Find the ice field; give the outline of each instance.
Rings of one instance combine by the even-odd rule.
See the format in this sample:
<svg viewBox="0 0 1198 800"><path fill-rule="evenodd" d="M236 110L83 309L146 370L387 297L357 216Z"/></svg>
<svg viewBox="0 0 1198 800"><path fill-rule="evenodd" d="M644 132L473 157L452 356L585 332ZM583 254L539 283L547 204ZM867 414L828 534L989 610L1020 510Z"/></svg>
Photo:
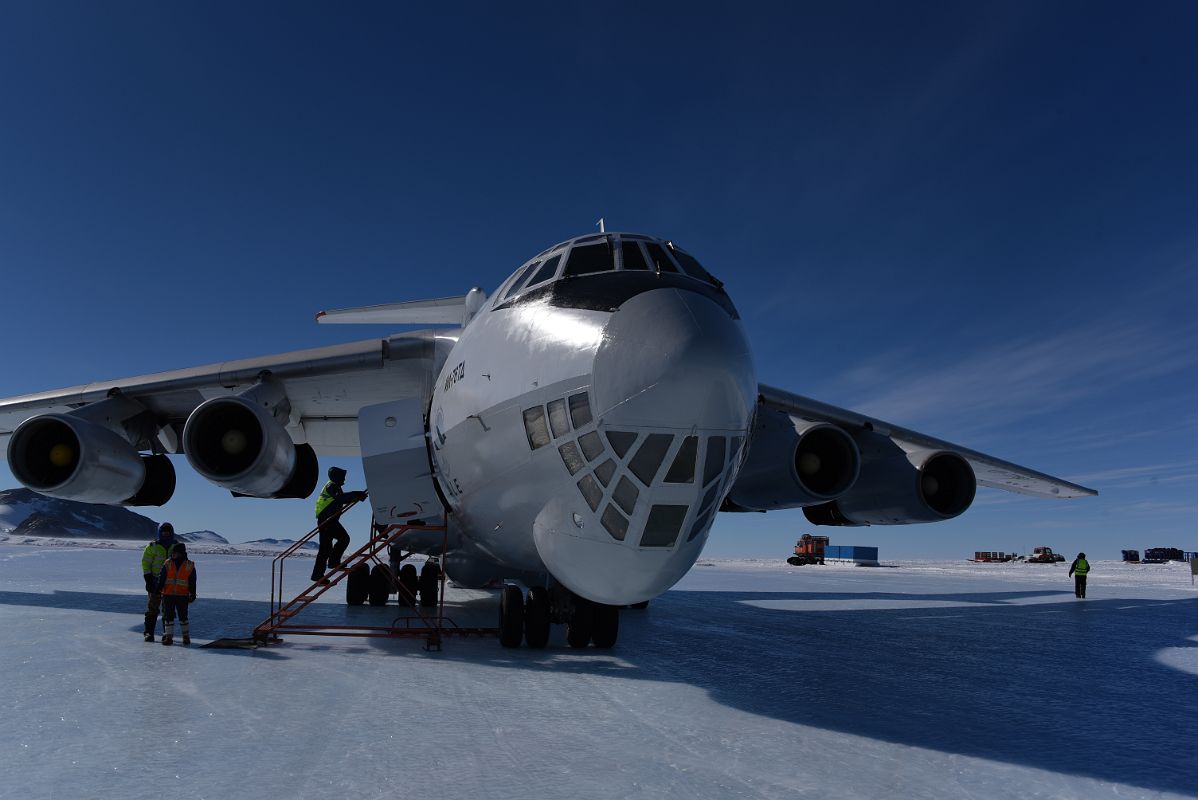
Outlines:
<svg viewBox="0 0 1198 800"><path fill-rule="evenodd" d="M1066 565L900 562L891 568L789 567L783 562L700 562L678 586L642 611L622 611L620 641L613 651L569 651L558 625L547 650L503 650L494 639L447 639L442 653L426 653L418 640L290 637L280 646L252 651L201 647L221 636L243 636L268 613L270 559L194 551L200 598L192 607L192 648L143 643L140 545L126 543L110 549L0 544L0 774L4 798L350 798L1053 798L1198 797L1198 595L1185 564L1135 566L1096 561L1086 601L1074 600ZM336 620L388 624L399 608L346 607L340 586L308 613ZM450 588L448 613L461 624L494 624L496 597ZM310 565L301 561L289 574L298 580Z"/></svg>

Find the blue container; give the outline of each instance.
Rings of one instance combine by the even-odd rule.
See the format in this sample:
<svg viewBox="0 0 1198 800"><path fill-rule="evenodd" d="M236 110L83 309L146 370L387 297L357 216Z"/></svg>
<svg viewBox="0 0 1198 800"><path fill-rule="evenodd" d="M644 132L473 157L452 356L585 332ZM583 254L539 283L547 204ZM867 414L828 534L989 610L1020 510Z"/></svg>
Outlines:
<svg viewBox="0 0 1198 800"><path fill-rule="evenodd" d="M840 545L837 546L829 545L825 548L825 558L844 559L859 561L878 561L878 547L862 546Z"/></svg>

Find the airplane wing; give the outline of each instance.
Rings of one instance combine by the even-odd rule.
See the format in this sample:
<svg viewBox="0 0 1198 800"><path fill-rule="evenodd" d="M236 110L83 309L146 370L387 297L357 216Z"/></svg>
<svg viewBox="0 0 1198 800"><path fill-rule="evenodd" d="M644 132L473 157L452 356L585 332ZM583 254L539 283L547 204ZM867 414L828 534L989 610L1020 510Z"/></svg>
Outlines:
<svg viewBox="0 0 1198 800"><path fill-rule="evenodd" d="M425 330L376 339L89 384L0 400L0 444L5 444L20 423L36 415L78 412L116 395L133 402L141 417L149 417L152 424L139 426L151 433L132 437L135 449L180 454L183 428L192 411L209 399L240 394L255 385L266 374L282 392L289 407L283 426L295 444L309 444L318 454L346 456L359 455L358 412L361 407L408 397L429 397L435 377L437 338L453 338L453 332Z"/></svg>
<svg viewBox="0 0 1198 800"><path fill-rule="evenodd" d="M405 409L418 414L428 400L445 348L457 338L455 331L418 331L389 337L94 383L0 400L0 444L6 447L12 472L25 486L48 495L86 502L137 505L162 505L175 490L175 472L165 454L183 453L202 476L238 495L257 497L307 497L316 479L316 455L361 455L357 419L362 409L408 400ZM403 420L405 428L423 420Z"/></svg>
<svg viewBox="0 0 1198 800"><path fill-rule="evenodd" d="M829 422L850 432L857 430L871 431L887 436L905 450L942 450L954 452L966 460L973 469L979 485L1045 498L1074 498L1097 495L1096 491L1064 480L896 425L848 410L762 384L759 388L759 402L764 406L816 422Z"/></svg>

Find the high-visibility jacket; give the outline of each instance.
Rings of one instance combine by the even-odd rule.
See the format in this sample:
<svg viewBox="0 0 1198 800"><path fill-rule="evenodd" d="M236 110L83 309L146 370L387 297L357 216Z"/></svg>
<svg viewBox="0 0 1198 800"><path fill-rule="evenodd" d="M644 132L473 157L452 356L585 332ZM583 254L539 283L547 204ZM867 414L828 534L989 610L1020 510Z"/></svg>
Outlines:
<svg viewBox="0 0 1198 800"><path fill-rule="evenodd" d="M1087 574L1089 570L1089 565L1087 559L1078 558L1074 565L1074 574L1083 576Z"/></svg>
<svg viewBox="0 0 1198 800"><path fill-rule="evenodd" d="M340 500L343 494L340 484L337 484L330 480L326 483L316 501L315 508L315 514L319 518L324 511L328 508L336 501Z"/></svg>
<svg viewBox="0 0 1198 800"><path fill-rule="evenodd" d="M194 563L188 559L180 563L172 559L167 561L164 570L164 578L161 591L164 596L189 596L192 592L191 584L194 573Z"/></svg>
<svg viewBox="0 0 1198 800"><path fill-rule="evenodd" d="M156 577L161 573L162 569L177 541L172 538L169 545L164 546L159 540L151 541L146 547L143 552L141 563L143 574Z"/></svg>

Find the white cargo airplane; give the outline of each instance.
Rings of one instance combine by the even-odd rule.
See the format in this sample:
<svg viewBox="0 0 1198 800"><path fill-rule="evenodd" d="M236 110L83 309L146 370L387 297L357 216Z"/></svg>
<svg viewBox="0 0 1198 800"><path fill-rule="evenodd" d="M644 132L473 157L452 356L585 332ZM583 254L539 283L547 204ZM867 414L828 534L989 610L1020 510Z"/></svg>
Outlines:
<svg viewBox="0 0 1198 800"><path fill-rule="evenodd" d="M1094 495L1095 491L891 424L758 383L738 312L720 282L673 242L627 232L581 236L546 249L515 271L490 298L478 288L461 297L320 313L321 323L449 324L453 327L69 388L0 400L0 437L9 437L7 460L16 479L36 492L67 499L110 504L161 505L174 493L174 470L165 453L183 453L199 475L239 496L307 498L318 483L316 455L361 456L376 524L446 517L450 541L444 570L457 583L478 588L504 579L500 616L503 644L544 646L551 621L567 623L571 646L615 644L620 606L645 602L672 587L696 563L717 511L760 511L798 507L816 525L886 525L931 522L957 517L971 505L977 484L1048 498ZM441 535L413 534L403 547L430 554L441 551Z"/></svg>

